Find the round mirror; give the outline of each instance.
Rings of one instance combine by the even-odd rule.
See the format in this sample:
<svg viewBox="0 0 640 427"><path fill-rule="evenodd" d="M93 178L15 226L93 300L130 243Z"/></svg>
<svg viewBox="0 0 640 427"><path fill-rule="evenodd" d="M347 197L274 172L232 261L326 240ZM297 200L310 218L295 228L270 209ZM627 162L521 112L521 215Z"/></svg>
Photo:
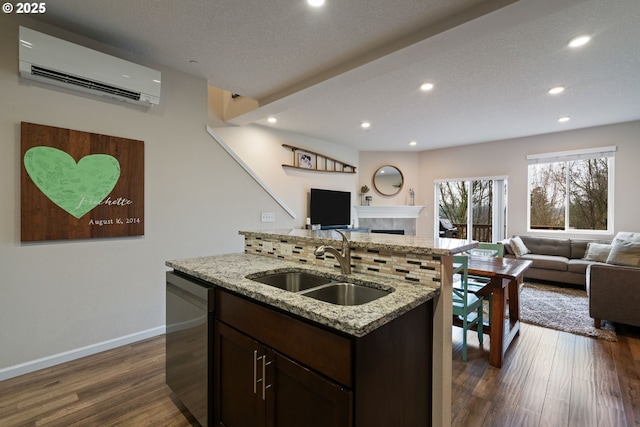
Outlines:
<svg viewBox="0 0 640 427"><path fill-rule="evenodd" d="M399 193L402 188L404 181L401 171L395 167L390 165L386 165L379 168L375 173L373 179L373 183L376 191L383 195L391 196Z"/></svg>

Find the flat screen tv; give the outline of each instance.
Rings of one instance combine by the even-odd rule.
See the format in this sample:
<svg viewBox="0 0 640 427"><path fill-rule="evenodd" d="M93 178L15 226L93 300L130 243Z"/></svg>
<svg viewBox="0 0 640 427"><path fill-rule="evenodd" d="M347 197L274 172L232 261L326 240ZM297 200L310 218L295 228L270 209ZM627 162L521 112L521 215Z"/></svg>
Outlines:
<svg viewBox="0 0 640 427"><path fill-rule="evenodd" d="M310 219L312 224L320 224L322 229L347 228L351 223L351 192L311 188L310 192Z"/></svg>

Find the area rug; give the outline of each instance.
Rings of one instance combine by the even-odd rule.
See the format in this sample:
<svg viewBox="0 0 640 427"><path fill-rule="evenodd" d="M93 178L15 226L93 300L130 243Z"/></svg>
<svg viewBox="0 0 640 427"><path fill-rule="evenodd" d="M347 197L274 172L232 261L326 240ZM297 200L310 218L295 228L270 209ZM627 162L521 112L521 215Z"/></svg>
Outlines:
<svg viewBox="0 0 640 427"><path fill-rule="evenodd" d="M593 320L589 315L587 291L577 289L561 287L551 285L528 282L521 287L520 300L520 317L522 322L530 323L544 327L576 334L611 341L617 341L615 329L612 323L602 320L602 329L598 329L593 326Z"/></svg>

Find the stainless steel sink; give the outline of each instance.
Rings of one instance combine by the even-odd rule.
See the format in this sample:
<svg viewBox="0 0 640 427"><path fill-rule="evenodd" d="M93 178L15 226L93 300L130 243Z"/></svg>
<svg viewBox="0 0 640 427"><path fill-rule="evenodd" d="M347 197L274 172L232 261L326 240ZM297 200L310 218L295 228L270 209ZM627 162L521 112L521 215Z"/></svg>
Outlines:
<svg viewBox="0 0 640 427"><path fill-rule="evenodd" d="M388 295L390 291L383 290L355 284L351 283L331 283L301 293L302 295L333 304L348 306L361 305L375 300L384 296Z"/></svg>
<svg viewBox="0 0 640 427"><path fill-rule="evenodd" d="M247 278L255 281L329 303L347 306L361 305L370 302L387 295L393 290L384 290L359 284L344 282L321 276L305 271L286 271L284 272L265 272L247 276Z"/></svg>
<svg viewBox="0 0 640 427"><path fill-rule="evenodd" d="M298 292L320 286L332 282L332 280L328 278L304 272L284 272L280 273L269 274L264 276L252 278L252 280L256 281L285 290L293 292Z"/></svg>

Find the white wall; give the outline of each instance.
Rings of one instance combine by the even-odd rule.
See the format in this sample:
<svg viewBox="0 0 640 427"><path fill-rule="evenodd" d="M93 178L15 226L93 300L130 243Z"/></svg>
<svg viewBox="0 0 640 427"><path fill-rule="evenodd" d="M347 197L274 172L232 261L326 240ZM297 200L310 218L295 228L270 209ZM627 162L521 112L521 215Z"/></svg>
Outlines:
<svg viewBox="0 0 640 427"><path fill-rule="evenodd" d="M387 206L408 205L410 202L409 190L413 188L415 192L414 205L425 205L419 215L424 221L418 220L416 224L416 235L425 235L426 231L421 229L428 223L427 219L430 214L431 201L426 201L420 197L420 188L421 186L419 168L419 152L391 152L371 151L369 152L360 152L359 160L360 164L360 168L358 190L362 185L366 185L371 189L366 195L372 197L371 206ZM377 192L373 183L373 179L374 175L379 168L386 165L394 166L402 172L404 180L403 186L398 194L391 196L387 196Z"/></svg>
<svg viewBox="0 0 640 427"><path fill-rule="evenodd" d="M357 188L359 174L326 172L286 168L281 165L291 165L293 161L291 150L284 148L282 144L303 148L358 167L358 151L356 150L306 136L278 130L277 124L272 127L253 125L239 127L223 124L213 112L219 90L210 87L209 94L209 120L215 122L211 124L215 131L224 141L250 168L285 205L295 213L297 218L293 219L285 213L280 213L292 221L293 227L298 228L304 227L308 213L308 195L310 188L317 188L352 192L352 204L356 204L359 199ZM352 220L356 212L352 211Z"/></svg>
<svg viewBox="0 0 640 427"><path fill-rule="evenodd" d="M496 176L508 176L508 201L507 236L527 233L527 155L615 145L618 149L615 156L614 231L640 231L638 216L640 209L640 191L638 191L640 156L640 121L535 136L531 137L485 143L424 152L420 153L420 184L416 200L428 200L430 204L428 217L422 216L419 222L419 236L433 236L433 219L434 181L439 179ZM613 235L601 234L573 234L572 237L598 238L610 239ZM558 233L528 232L533 235L558 235Z"/></svg>
<svg viewBox="0 0 640 427"><path fill-rule="evenodd" d="M164 332L164 261L170 259L243 251L243 240L237 230L261 228L260 211L276 212L276 227L290 227L291 223L276 204L207 134L207 81L151 64L145 64L120 52L119 56L162 70L162 104L149 110L25 81L18 77L18 16L1 14L0 20L0 208L0 379L75 356L74 351L86 347L88 352ZM145 237L48 242L24 244L20 243L20 125L23 121L145 141ZM61 30L23 20L23 25L113 54L118 52Z"/></svg>
<svg viewBox="0 0 640 427"><path fill-rule="evenodd" d="M376 206L401 205L409 205L409 189L413 187L416 192L419 186L419 153L415 152L392 152L370 151L368 152L360 152L359 161L360 161L358 190L363 185L367 185L371 190L366 194L372 197L371 205ZM377 192L373 183L373 177L376 171L381 167L387 165L395 166L402 172L404 180L404 185L398 194L391 196L387 196ZM424 201L416 197L415 202L416 205L421 205Z"/></svg>

